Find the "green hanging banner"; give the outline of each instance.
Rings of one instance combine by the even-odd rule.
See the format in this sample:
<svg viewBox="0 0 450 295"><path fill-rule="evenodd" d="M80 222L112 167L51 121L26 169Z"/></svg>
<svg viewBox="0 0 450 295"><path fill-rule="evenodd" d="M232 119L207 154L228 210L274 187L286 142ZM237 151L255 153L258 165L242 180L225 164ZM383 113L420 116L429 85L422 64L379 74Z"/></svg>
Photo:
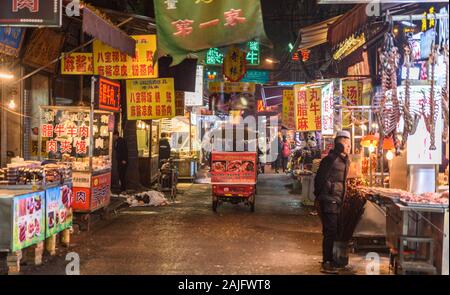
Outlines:
<svg viewBox="0 0 450 295"><path fill-rule="evenodd" d="M158 56L170 55L173 59L172 65L176 65L192 53L198 53L213 48L242 43L255 39L268 43L264 30L260 2L259 0L248 0L244 1L230 0L154 0L156 18L158 45Z"/></svg>

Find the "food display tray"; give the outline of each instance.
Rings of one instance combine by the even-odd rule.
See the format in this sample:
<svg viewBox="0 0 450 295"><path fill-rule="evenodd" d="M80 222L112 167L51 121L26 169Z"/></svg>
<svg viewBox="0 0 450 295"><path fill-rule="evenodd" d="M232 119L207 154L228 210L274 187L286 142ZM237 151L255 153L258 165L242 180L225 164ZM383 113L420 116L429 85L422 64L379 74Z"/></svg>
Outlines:
<svg viewBox="0 0 450 295"><path fill-rule="evenodd" d="M428 203L421 203L411 202L407 202L403 200L399 200L402 205L413 207L428 208L437 208L441 209L444 208L448 208L448 204L444 204Z"/></svg>

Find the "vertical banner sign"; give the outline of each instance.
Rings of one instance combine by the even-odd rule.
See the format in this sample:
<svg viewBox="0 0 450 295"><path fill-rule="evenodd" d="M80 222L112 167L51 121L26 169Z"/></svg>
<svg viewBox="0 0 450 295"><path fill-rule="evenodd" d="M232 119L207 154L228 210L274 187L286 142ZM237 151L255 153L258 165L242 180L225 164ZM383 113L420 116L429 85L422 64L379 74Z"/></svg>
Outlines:
<svg viewBox="0 0 450 295"><path fill-rule="evenodd" d="M231 47L228 52L224 59L223 68L223 74L227 77L230 82L237 82L241 80L244 76L246 72L246 56L245 52L235 47Z"/></svg>
<svg viewBox="0 0 450 295"><path fill-rule="evenodd" d="M115 112L119 112L120 108L120 83L115 81L110 80L103 77L99 77L95 89L95 99L96 107L101 110L111 111Z"/></svg>
<svg viewBox="0 0 450 295"><path fill-rule="evenodd" d="M185 97L185 92L181 91L175 91L175 116L184 116Z"/></svg>
<svg viewBox="0 0 450 295"><path fill-rule="evenodd" d="M322 129L321 106L321 88L305 88L305 86L297 85L294 86L295 106L295 114L296 130L301 132L306 131L319 131Z"/></svg>
<svg viewBox="0 0 450 295"><path fill-rule="evenodd" d="M0 26L36 27L61 27L62 23L62 0L0 0Z"/></svg>
<svg viewBox="0 0 450 295"><path fill-rule="evenodd" d="M343 80L342 83L342 91L343 99L342 104L345 106L358 106L362 105L362 98L363 86L362 82L355 80ZM351 119L350 112L344 112L343 114L342 123L343 127L346 127L351 124Z"/></svg>
<svg viewBox="0 0 450 295"><path fill-rule="evenodd" d="M295 91L287 89L289 90L283 90L282 113L282 124L289 129L295 129L295 105L294 96L294 92Z"/></svg>
<svg viewBox="0 0 450 295"><path fill-rule="evenodd" d="M331 83L327 85L322 88L322 135L333 135L334 133L334 110L333 106L334 100L334 95L333 97L334 89L332 81Z"/></svg>
<svg viewBox="0 0 450 295"><path fill-rule="evenodd" d="M76 52L76 53L65 54L61 61L61 74L66 75L94 75L93 64L93 53Z"/></svg>
<svg viewBox="0 0 450 295"><path fill-rule="evenodd" d="M154 4L158 37L158 52L159 56L171 55L173 58L173 65L180 63L190 53L203 51L212 48L242 43L255 39L266 39L263 25L260 1L256 0L237 1L221 0L199 0L193 1L155 0Z"/></svg>
<svg viewBox="0 0 450 295"><path fill-rule="evenodd" d="M144 120L166 118L170 118L175 116L175 99L174 82L173 78L162 78L160 79L138 80L127 80L126 84L127 112L128 120Z"/></svg>
<svg viewBox="0 0 450 295"><path fill-rule="evenodd" d="M154 78L158 77L158 70L156 60L154 62L154 55L156 51L156 35L137 35L131 37L136 40L136 54L134 58L97 40L93 44L94 66L94 74L113 79L133 79Z"/></svg>

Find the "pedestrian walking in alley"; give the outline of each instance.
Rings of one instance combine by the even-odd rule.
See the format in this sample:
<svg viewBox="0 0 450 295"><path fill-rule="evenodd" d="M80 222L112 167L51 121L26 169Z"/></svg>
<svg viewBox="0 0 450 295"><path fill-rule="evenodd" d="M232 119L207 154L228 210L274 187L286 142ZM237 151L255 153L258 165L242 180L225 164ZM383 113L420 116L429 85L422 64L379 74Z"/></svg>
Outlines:
<svg viewBox="0 0 450 295"><path fill-rule="evenodd" d="M161 133L161 138L159 142L159 167L161 167L164 160L168 160L170 158L171 148L168 137L167 133L163 133L165 132Z"/></svg>
<svg viewBox="0 0 450 295"><path fill-rule="evenodd" d="M323 229L323 253L322 272L334 274L338 272L337 266L333 258L333 247L337 237L340 226L339 221L341 218L342 206L346 188L346 181L349 168L349 161L348 157L351 148L350 133L346 131L339 131L336 136L334 143L334 147L326 157L321 160L320 165L315 178L314 193L318 202L320 215Z"/></svg>
<svg viewBox="0 0 450 295"><path fill-rule="evenodd" d="M118 131L114 131L113 135L114 141L114 149L116 153L116 157L117 161L118 173L122 192L125 192L127 188L126 183L126 174L128 163L128 151L127 144L124 138L120 137Z"/></svg>
<svg viewBox="0 0 450 295"><path fill-rule="evenodd" d="M290 155L290 147L286 137L287 136L283 136L281 146L281 165L283 172L286 172L288 160Z"/></svg>

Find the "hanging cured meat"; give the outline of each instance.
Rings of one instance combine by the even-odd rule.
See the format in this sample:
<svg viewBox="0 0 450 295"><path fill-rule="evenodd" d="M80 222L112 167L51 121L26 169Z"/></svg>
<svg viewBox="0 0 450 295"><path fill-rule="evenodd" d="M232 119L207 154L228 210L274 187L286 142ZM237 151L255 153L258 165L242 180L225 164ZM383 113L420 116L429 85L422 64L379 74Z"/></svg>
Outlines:
<svg viewBox="0 0 450 295"><path fill-rule="evenodd" d="M413 135L416 131L421 116L417 113L413 113L410 107L410 69L413 62L413 58L410 46L407 44L404 48L404 65L406 68L405 89L403 105L402 107L404 122L404 127L402 137L402 141L401 148L404 149L406 145L409 135Z"/></svg>
<svg viewBox="0 0 450 295"><path fill-rule="evenodd" d="M401 114L400 111L400 106L397 94L397 74L399 59L398 48L394 46L393 36L389 32L385 36L385 40L383 48L380 52L381 72L381 99L379 105L379 110L376 115L379 126L380 133L378 150L380 154L382 152L383 140L390 137L393 139L397 155L400 151L400 143L396 135L397 124L399 123Z"/></svg>
<svg viewBox="0 0 450 295"><path fill-rule="evenodd" d="M437 103L435 99L435 67L437 58L437 47L433 44L431 52L429 59L429 63L431 66L431 87L428 102L425 98L422 108L422 112L424 117L425 123L427 130L430 134L430 145L429 150L436 150L435 139L435 135L436 123L438 118ZM427 106L429 108L429 112L425 111Z"/></svg>

